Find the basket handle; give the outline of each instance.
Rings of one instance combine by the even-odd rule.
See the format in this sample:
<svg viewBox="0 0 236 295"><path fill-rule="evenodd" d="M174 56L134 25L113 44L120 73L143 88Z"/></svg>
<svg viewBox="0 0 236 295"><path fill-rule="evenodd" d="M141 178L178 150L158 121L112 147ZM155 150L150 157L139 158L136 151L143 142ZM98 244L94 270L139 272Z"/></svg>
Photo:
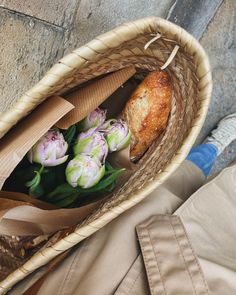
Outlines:
<svg viewBox="0 0 236 295"><path fill-rule="evenodd" d="M48 265L48 267L44 274L32 285L21 295L37 295L44 282L48 276L63 260L67 257L71 250L72 249L68 249L68 250L64 252L52 260Z"/></svg>

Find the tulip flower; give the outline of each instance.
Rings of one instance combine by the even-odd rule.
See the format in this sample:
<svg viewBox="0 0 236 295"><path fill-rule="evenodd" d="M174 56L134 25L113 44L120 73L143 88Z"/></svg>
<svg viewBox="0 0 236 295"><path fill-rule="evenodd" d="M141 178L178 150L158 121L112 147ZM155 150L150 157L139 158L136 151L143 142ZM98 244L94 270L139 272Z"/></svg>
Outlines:
<svg viewBox="0 0 236 295"><path fill-rule="evenodd" d="M88 132L80 133L79 135L73 149L74 149L74 153L75 155L82 154L86 154L91 156L96 157L103 163L104 163L108 153L108 146L103 134L102 134L94 129L96 128L92 128L87 131Z"/></svg>
<svg viewBox="0 0 236 295"><path fill-rule="evenodd" d="M68 155L65 155L67 151L68 147L68 145L60 131L51 129L31 148L31 149L28 153L28 158L31 163L35 162L36 163L42 164L44 166L55 166L59 165L63 163L68 159Z"/></svg>
<svg viewBox="0 0 236 295"><path fill-rule="evenodd" d="M117 120L111 119L104 123L102 128L100 129L104 128L103 129L104 136L108 144L109 153L110 152L112 152L121 150L125 148L130 144L131 138L131 133L126 123L122 120Z"/></svg>
<svg viewBox="0 0 236 295"><path fill-rule="evenodd" d="M96 129L99 131L104 132L109 128L115 123L117 122L117 119L110 119L108 120L107 120Z"/></svg>
<svg viewBox="0 0 236 295"><path fill-rule="evenodd" d="M88 155L80 154L76 156L67 164L66 171L65 170L66 175L66 179L69 184L73 187L89 188L92 187L98 183L104 175L105 173L105 165L102 165L100 161L95 157L92 157Z"/></svg>
<svg viewBox="0 0 236 295"><path fill-rule="evenodd" d="M90 113L87 117L82 120L79 124L80 131L86 131L92 128L97 127L98 127L103 124L106 118L106 110L100 109L101 108L96 108L95 110Z"/></svg>

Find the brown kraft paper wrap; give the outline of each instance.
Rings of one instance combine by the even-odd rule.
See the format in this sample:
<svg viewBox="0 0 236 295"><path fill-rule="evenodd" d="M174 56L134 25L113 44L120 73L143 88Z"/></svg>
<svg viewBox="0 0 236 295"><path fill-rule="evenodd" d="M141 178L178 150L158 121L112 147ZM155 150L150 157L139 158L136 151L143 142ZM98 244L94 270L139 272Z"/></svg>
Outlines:
<svg viewBox="0 0 236 295"><path fill-rule="evenodd" d="M60 118L73 109L73 105L67 101L60 97L56 96L49 98L40 105L27 117L17 124L18 125L8 132L0 142L0 189L1 189L5 181L30 149Z"/></svg>
<svg viewBox="0 0 236 295"><path fill-rule="evenodd" d="M72 103L76 107L60 120L56 124L56 126L62 129L66 129L84 118L92 111L96 108L103 102L116 90L132 76L135 74L135 67L129 67L110 74L101 79L96 81L89 85L77 90L73 92L67 96L68 101Z"/></svg>
<svg viewBox="0 0 236 295"><path fill-rule="evenodd" d="M97 107L125 82L135 73L135 67L129 67L108 75L101 79L96 81L89 85L74 92L66 98L70 101L58 96L50 97L40 105L27 117L17 124L0 142L0 183L1 187L31 147L55 124L59 127L68 127L82 119ZM49 235L55 232L75 225L82 220L98 206L98 202L79 208L69 209L57 209L53 205L43 202L25 194L14 192L8 192L0 191L0 235L32 236L45 235ZM130 176L135 165L132 165L129 159L129 146L128 148L113 155L114 165L118 167L125 167ZM86 99L89 95L90 99ZM73 110L75 103L75 111Z"/></svg>
<svg viewBox="0 0 236 295"><path fill-rule="evenodd" d="M6 192L2 191L0 194L0 234L3 235L31 236L44 235L49 235L55 232L75 225L84 218L96 208L97 204L96 202L80 208L66 209L52 209L52 207L49 203L49 209L45 209L48 204L34 199L28 195L11 192Z"/></svg>

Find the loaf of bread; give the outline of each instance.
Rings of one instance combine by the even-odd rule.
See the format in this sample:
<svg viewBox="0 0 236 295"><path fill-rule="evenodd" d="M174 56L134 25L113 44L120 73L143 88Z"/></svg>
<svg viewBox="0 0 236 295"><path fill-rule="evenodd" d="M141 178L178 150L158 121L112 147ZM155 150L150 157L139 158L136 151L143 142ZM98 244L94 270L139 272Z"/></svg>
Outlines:
<svg viewBox="0 0 236 295"><path fill-rule="evenodd" d="M136 89L127 102L123 112L123 118L127 123L132 133L131 152L130 150L131 160L135 160L139 159L151 144L156 137L161 134L166 127L171 107L172 87L171 81L169 75L163 71L158 72L156 71L149 74Z"/></svg>

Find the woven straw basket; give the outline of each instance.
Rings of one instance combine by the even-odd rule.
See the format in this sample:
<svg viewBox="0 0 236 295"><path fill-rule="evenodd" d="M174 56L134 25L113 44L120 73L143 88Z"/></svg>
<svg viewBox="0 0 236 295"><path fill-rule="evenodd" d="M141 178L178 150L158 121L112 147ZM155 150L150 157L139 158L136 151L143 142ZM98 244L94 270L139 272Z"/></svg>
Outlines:
<svg viewBox="0 0 236 295"><path fill-rule="evenodd" d="M150 17L125 24L107 33L97 37L91 42L67 55L51 68L41 81L20 98L10 110L0 116L0 136L4 135L9 129L45 99L54 94L60 94L61 96L75 86L83 83L96 77L134 64L136 69L141 71L146 70L151 71L166 68L171 77L174 89L171 114L165 134L154 142L140 162L140 167L125 184L84 221L61 238L56 234L51 240L48 246L41 249L22 265L11 263L11 273L0 284L0 294L4 294L16 283L41 266L47 263L59 254L75 245L101 228L118 216L142 200L172 174L186 157L202 126L208 109L212 88L212 78L208 59L201 45L189 34L181 28L161 18ZM152 42L146 50L144 47L152 38Z"/></svg>

